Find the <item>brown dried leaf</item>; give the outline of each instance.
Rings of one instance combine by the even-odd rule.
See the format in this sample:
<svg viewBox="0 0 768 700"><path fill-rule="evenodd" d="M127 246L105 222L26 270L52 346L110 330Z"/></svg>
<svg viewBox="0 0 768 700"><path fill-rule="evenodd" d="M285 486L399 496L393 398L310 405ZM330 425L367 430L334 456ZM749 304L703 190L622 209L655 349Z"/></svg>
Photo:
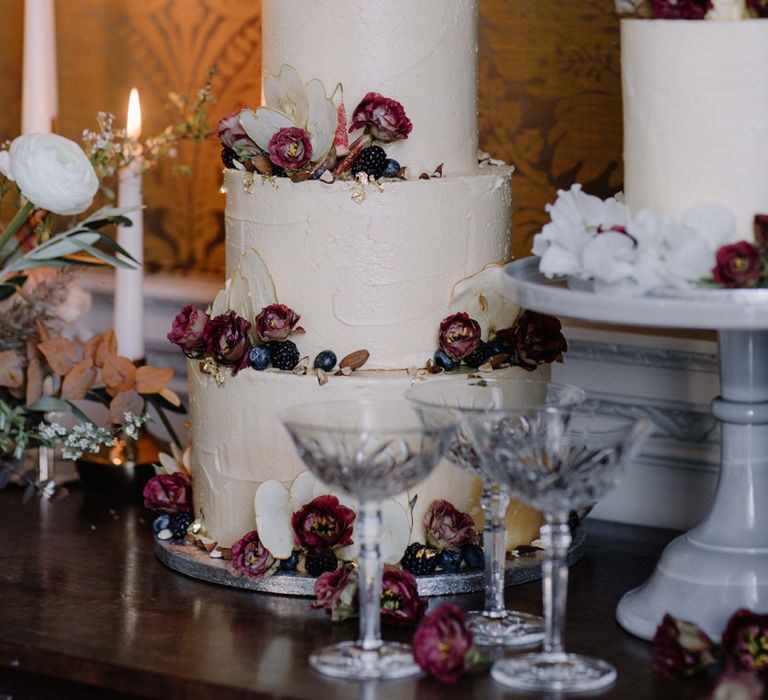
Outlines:
<svg viewBox="0 0 768 700"><path fill-rule="evenodd" d="M8 350L0 352L0 386L7 387L13 389L20 388L24 380L24 372L22 368L22 358L15 350Z"/></svg>
<svg viewBox="0 0 768 700"><path fill-rule="evenodd" d="M115 396L110 403L109 410L109 422L116 424L122 424L124 419L124 413L129 412L138 415L142 414L144 410L144 402L140 395L134 390L128 390L120 393Z"/></svg>
<svg viewBox="0 0 768 700"><path fill-rule="evenodd" d="M36 355L30 358L27 368L26 395L25 399L27 407L33 405L43 394L43 390L44 374L40 360Z"/></svg>
<svg viewBox="0 0 768 700"><path fill-rule="evenodd" d="M99 341L97 345L94 360L94 365L97 367L103 367L107 357L118 355L117 354L118 349L117 344L117 340L113 330L109 329L101 336L99 336Z"/></svg>
<svg viewBox="0 0 768 700"><path fill-rule="evenodd" d="M86 359L86 358L95 361L95 357L98 346L101 341L101 336L94 335L87 341L83 349L83 358Z"/></svg>
<svg viewBox="0 0 768 700"><path fill-rule="evenodd" d="M48 364L55 373L61 376L65 375L78 363L83 359L83 352L82 347L70 340L62 337L56 337L39 343L37 347L44 356Z"/></svg>
<svg viewBox="0 0 768 700"><path fill-rule="evenodd" d="M62 384L61 397L64 400L73 401L83 399L88 391L94 384L96 377L96 372L91 359L84 359L72 368L65 376Z"/></svg>
<svg viewBox="0 0 768 700"><path fill-rule="evenodd" d="M135 374L136 390L141 394L159 394L166 388L168 383L174 374L172 368L161 368L149 365L145 365L138 368Z"/></svg>
<svg viewBox="0 0 768 700"><path fill-rule="evenodd" d="M113 396L126 391L135 389L135 383L137 370L134 364L127 358L120 356L112 355L108 355L105 359L103 367L102 378L109 394Z"/></svg>
<svg viewBox="0 0 768 700"><path fill-rule="evenodd" d="M171 389L165 388L158 394L165 399L174 406L178 408L181 404L181 400L179 396L173 391Z"/></svg>
<svg viewBox="0 0 768 700"><path fill-rule="evenodd" d="M353 352L347 355L340 361L339 366L341 369L348 368L354 371L355 370L363 366L368 360L370 355L368 351L364 349L361 349Z"/></svg>

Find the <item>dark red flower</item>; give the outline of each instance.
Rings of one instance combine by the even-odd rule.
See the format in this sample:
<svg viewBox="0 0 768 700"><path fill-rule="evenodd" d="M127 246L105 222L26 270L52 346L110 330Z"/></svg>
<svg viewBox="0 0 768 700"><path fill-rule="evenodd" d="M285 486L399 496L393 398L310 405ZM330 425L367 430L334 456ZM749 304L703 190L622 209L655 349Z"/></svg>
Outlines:
<svg viewBox="0 0 768 700"><path fill-rule="evenodd" d="M472 632L467 628L465 615L461 609L450 603L445 603L425 618L415 633L413 641L414 659L422 669L442 683L455 683L462 674L469 669L473 640Z"/></svg>
<svg viewBox="0 0 768 700"><path fill-rule="evenodd" d="M246 366L250 344L248 336L251 326L247 320L237 315L235 311L230 311L207 321L204 332L207 340L206 349L214 358L219 365L233 367L233 375Z"/></svg>
<svg viewBox="0 0 768 700"><path fill-rule="evenodd" d="M745 609L740 609L730 618L722 637L722 645L726 666L731 669L742 670L758 673L764 680L768 682L768 614L757 614Z"/></svg>
<svg viewBox="0 0 768 700"><path fill-rule="evenodd" d="M658 628L653 639L654 645L654 655L653 666L655 672L668 677L689 676L694 674L715 662L715 647L711 639L694 623L676 619L671 614L666 614Z"/></svg>
<svg viewBox="0 0 768 700"><path fill-rule="evenodd" d="M274 572L278 565L277 561L261 543L257 531L253 529L233 544L231 550L231 559L230 564L234 571L241 575L256 579L261 578Z"/></svg>
<svg viewBox="0 0 768 700"><path fill-rule="evenodd" d="M358 575L352 564L345 564L334 571L321 574L317 579L314 587L315 601L311 607L315 609L324 609L331 617L331 621L340 621L357 615L358 607Z"/></svg>
<svg viewBox="0 0 768 700"><path fill-rule="evenodd" d="M754 218L753 227L756 245L766 251L768 251L768 215L762 214L757 214Z"/></svg>
<svg viewBox="0 0 768 700"><path fill-rule="evenodd" d="M759 17L768 18L768 0L747 0L747 4L750 9Z"/></svg>
<svg viewBox="0 0 768 700"><path fill-rule="evenodd" d="M706 700L760 700L765 697L763 694L765 689L763 684L755 674L750 672L729 670L722 674L718 679L712 692Z"/></svg>
<svg viewBox="0 0 768 700"><path fill-rule="evenodd" d="M154 476L148 480L143 490L144 507L155 512L164 513L192 512L192 489L191 482L179 472L171 474L161 474Z"/></svg>
<svg viewBox="0 0 768 700"><path fill-rule="evenodd" d="M324 495L314 499L292 515L292 525L295 535L297 546L304 548L310 553L317 554L329 549L346 546L352 543L353 522L356 516L353 510L341 504L336 496Z"/></svg>
<svg viewBox="0 0 768 700"><path fill-rule="evenodd" d="M481 331L479 323L473 319L465 312L460 312L448 316L441 322L438 339L439 347L454 360L459 361L473 352L481 342Z"/></svg>
<svg viewBox="0 0 768 700"><path fill-rule="evenodd" d="M652 0L652 17L656 19L694 19L692 20L704 19L707 13L712 6L711 0Z"/></svg>
<svg viewBox="0 0 768 700"><path fill-rule="evenodd" d="M226 148L233 150L241 161L245 161L255 156L260 153L260 149L247 134L240 123L240 109L221 118L218 127L218 134L221 144Z"/></svg>
<svg viewBox="0 0 768 700"><path fill-rule="evenodd" d="M400 625L414 624L422 618L427 607L426 599L419 597L416 579L411 573L402 570L393 566L385 565L383 571L381 605L382 621Z"/></svg>
<svg viewBox="0 0 768 700"><path fill-rule="evenodd" d="M412 124L406 115L402 104L393 99L387 98L378 93L368 92L363 98L354 111L352 116L351 131L363 128L375 138L383 142L391 142L402 139L406 139L412 130Z"/></svg>
<svg viewBox="0 0 768 700"><path fill-rule="evenodd" d="M262 341L281 341L286 339L293 333L305 333L304 329L296 325L300 319L300 315L284 304L272 304L262 309L255 319L255 329L257 334Z"/></svg>
<svg viewBox="0 0 768 700"><path fill-rule="evenodd" d="M312 148L309 134L301 128L295 127L287 127L281 129L273 135L268 144L269 159L275 164L287 169L298 170L310 161L312 154Z"/></svg>
<svg viewBox="0 0 768 700"><path fill-rule="evenodd" d="M724 245L716 252L716 264L712 271L714 281L728 288L747 287L755 286L759 282L764 270L764 261L762 252L754 245L746 241Z"/></svg>
<svg viewBox="0 0 768 700"><path fill-rule="evenodd" d="M439 549L448 549L452 551L459 551L466 544L477 544L477 534L474 521L471 516L456 509L450 502L443 500L436 500L429 507L424 516L423 522L426 532L427 541L433 546Z"/></svg>
<svg viewBox="0 0 768 700"><path fill-rule="evenodd" d="M531 371L535 370L539 364L543 364L562 361L563 353L567 351L567 342L562 333L562 325L559 319L552 316L526 310L518 317L512 329L502 329L497 332L496 337L501 339L515 350L515 363L525 369Z"/></svg>
<svg viewBox="0 0 768 700"><path fill-rule="evenodd" d="M171 330L167 335L167 340L180 346L186 356L193 358L201 356L205 352L207 340L205 330L209 317L204 311L191 305L186 305L173 321Z"/></svg>

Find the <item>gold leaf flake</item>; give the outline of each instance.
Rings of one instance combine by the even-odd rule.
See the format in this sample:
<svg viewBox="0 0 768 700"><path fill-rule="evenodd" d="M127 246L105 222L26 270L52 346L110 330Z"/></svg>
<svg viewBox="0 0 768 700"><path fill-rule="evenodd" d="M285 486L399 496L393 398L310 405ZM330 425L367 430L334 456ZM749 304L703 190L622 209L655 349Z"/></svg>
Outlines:
<svg viewBox="0 0 768 700"><path fill-rule="evenodd" d="M251 194L253 193L255 178L254 174L251 172L247 172L243 177L243 186L246 193Z"/></svg>
<svg viewBox="0 0 768 700"><path fill-rule="evenodd" d="M200 362L200 371L211 376L220 387L224 384L224 377L218 365L213 358L209 356Z"/></svg>

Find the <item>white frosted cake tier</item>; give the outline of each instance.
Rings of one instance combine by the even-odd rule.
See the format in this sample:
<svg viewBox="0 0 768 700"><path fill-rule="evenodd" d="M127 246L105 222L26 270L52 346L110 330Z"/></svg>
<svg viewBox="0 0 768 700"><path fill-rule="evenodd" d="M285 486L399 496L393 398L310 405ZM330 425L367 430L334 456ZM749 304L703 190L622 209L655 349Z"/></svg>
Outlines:
<svg viewBox="0 0 768 700"><path fill-rule="evenodd" d="M753 215L768 212L768 82L765 68L768 63L768 19L717 22L627 19L621 21L621 42L624 112L625 199L633 212L646 207L679 218L689 207L700 202L717 202L732 209L736 217L736 240L753 239Z"/></svg>
<svg viewBox="0 0 768 700"><path fill-rule="evenodd" d="M191 462L194 483L195 513L204 520L209 536L226 546L255 527L254 497L259 484L272 478L288 485L306 468L279 420L281 411L301 403L373 397L385 400L403 396L414 379L404 371L358 371L349 376L330 376L328 384L320 386L316 377L295 375L288 372L243 370L235 377L227 376L222 387L199 369L199 361L189 360L188 365L190 413L192 439ZM478 505L482 487L478 479L443 461L429 479L408 494L408 500L418 494L413 514L411 541L424 542L423 516L430 503L437 499L446 499L475 518L478 527L482 527L483 517ZM508 516L510 548L536 538L541 521L539 514L515 503ZM549 375L549 366L542 366L534 374L518 368L496 370L493 376L546 379ZM428 375L426 382L462 376L456 372L440 375Z"/></svg>
<svg viewBox="0 0 768 700"><path fill-rule="evenodd" d="M329 97L339 82L343 85L345 105L349 116L366 93L376 92L400 102L414 125L409 139L386 145L388 155L408 167L415 176L444 162L446 173L470 173L475 167L477 150L476 57L477 0L387 0L383 3L360 0L262 0L263 37L262 58L262 76L278 74L281 64L291 64L305 81L320 78Z"/></svg>
<svg viewBox="0 0 768 700"><path fill-rule="evenodd" d="M351 183L292 182L287 179L268 180L231 170L227 171L226 242L227 275L237 267L241 254L256 251L264 261L280 301L299 312L306 334L295 338L302 354L312 357L324 350L333 350L339 358L363 347L371 353L367 368L403 369L422 366L435 350L439 322L447 315L454 285L490 264L507 262L511 253L511 167L489 166L472 175L428 180L384 181L380 191L372 184L365 186L365 201L354 202ZM244 178L253 180L252 186L244 186Z"/></svg>

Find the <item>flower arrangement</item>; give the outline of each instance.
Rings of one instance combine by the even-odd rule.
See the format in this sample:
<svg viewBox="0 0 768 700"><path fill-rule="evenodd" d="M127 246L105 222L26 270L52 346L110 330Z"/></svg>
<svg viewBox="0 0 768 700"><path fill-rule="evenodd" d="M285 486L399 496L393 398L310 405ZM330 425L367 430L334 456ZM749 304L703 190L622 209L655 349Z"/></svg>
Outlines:
<svg viewBox="0 0 768 700"><path fill-rule="evenodd" d="M768 2L764 0L615 0L616 11L620 14L646 18L680 20L737 20L758 17L768 17Z"/></svg>
<svg viewBox="0 0 768 700"><path fill-rule="evenodd" d="M661 288L688 289L697 286L726 288L768 286L766 274L766 257L768 253L768 216L756 215L754 221L755 243L744 241L734 243L735 220L731 211L721 205L704 203L692 206L678 222L647 209L631 213L619 196L603 200L583 192L579 184L566 191L560 190L555 203L546 206L552 220L534 237L533 254L540 256L539 269L548 278L563 276L592 283L596 292L637 295Z"/></svg>
<svg viewBox="0 0 768 700"><path fill-rule="evenodd" d="M739 609L731 616L722 635L722 642L718 646L694 623L680 620L669 614L665 615L654 636L654 672L669 677L689 677L719 664L723 670L716 684L712 697L738 697L747 700L758 700L762 698L768 682L768 615L757 614L745 609Z"/></svg>
<svg viewBox="0 0 768 700"><path fill-rule="evenodd" d="M413 126L402 105L395 100L374 92L366 94L353 112L351 122L348 127L341 83L329 98L321 81L314 79L305 84L293 67L283 64L278 75L265 77L264 90L266 105L254 110L246 107L221 119L219 123L219 136L222 146L222 161L226 167L258 173L264 176L289 177L294 183L317 178L329 183L338 178L347 179L351 176L375 180L384 177L405 177L400 164L388 158L381 145L408 138ZM350 146L349 134L358 134Z"/></svg>

